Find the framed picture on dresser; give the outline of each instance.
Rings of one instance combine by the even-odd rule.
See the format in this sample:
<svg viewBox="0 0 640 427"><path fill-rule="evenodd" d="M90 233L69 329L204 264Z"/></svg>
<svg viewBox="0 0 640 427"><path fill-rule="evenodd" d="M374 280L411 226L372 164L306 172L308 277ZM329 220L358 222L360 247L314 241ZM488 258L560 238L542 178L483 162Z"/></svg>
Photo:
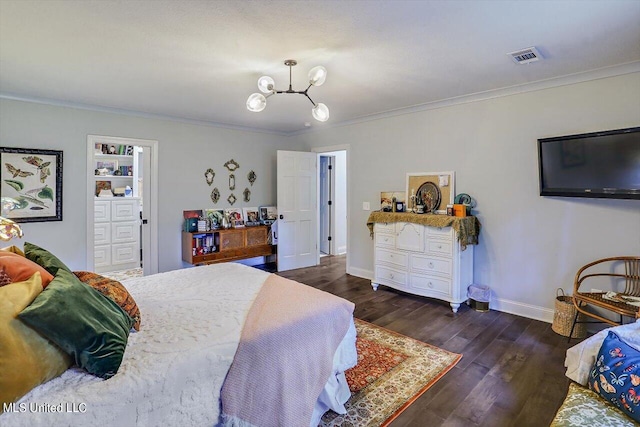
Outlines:
<svg viewBox="0 0 640 427"><path fill-rule="evenodd" d="M443 171L441 172L423 172L407 173L406 202L411 209L418 205L424 206L425 212L440 214L446 214L446 204L454 204L455 192L455 171ZM430 204L431 210L426 207L425 204Z"/></svg>

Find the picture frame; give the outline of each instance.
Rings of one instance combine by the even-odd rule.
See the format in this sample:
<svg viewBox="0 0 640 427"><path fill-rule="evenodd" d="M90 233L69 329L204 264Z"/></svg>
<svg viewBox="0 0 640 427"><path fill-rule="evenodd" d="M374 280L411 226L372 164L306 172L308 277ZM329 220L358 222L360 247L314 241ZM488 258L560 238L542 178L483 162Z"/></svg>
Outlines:
<svg viewBox="0 0 640 427"><path fill-rule="evenodd" d="M224 213L228 216L231 226L235 228L239 228L244 227L244 221L242 211L240 208L227 208Z"/></svg>
<svg viewBox="0 0 640 427"><path fill-rule="evenodd" d="M96 168L99 170L105 170L107 171L107 175L114 175L115 170L118 170L118 161L114 159L110 159L108 160L101 160L96 162Z"/></svg>
<svg viewBox="0 0 640 427"><path fill-rule="evenodd" d="M260 206L259 209L259 215L260 221L264 222L265 221L270 221L272 222L277 220L277 207L273 206Z"/></svg>
<svg viewBox="0 0 640 427"><path fill-rule="evenodd" d="M430 182L437 186L440 191L441 199L439 204L434 211L435 214L447 214L446 205L454 203L455 193L455 171L442 171L440 172L427 172L407 173L406 180L406 204L409 209L414 209L412 202L412 195L415 199L415 195L423 184Z"/></svg>
<svg viewBox="0 0 640 427"><path fill-rule="evenodd" d="M212 229L217 229L223 227L224 209L206 209L205 214L206 218L210 221L210 225Z"/></svg>
<svg viewBox="0 0 640 427"><path fill-rule="evenodd" d="M260 225L260 220L259 211L258 207L246 207L242 209L243 213L243 217L246 226Z"/></svg>
<svg viewBox="0 0 640 427"><path fill-rule="evenodd" d="M18 200L18 207L4 216L18 223L54 221L62 221L63 179L63 151L59 150L0 147L0 166L2 170L2 179L0 183L0 196L12 198Z"/></svg>
<svg viewBox="0 0 640 427"><path fill-rule="evenodd" d="M405 191L385 191L380 193L381 194L380 199L381 200L380 207L380 212L391 212L394 210L393 207L394 199L395 197L395 202L405 202Z"/></svg>

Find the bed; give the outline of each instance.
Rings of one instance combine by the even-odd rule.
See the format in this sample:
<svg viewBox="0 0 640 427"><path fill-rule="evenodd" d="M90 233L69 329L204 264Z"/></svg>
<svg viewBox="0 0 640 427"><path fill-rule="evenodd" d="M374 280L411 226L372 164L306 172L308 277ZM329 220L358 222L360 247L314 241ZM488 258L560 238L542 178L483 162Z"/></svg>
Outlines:
<svg viewBox="0 0 640 427"><path fill-rule="evenodd" d="M138 305L142 319L140 330L129 335L121 365L114 376L105 380L73 366L59 376L32 389L0 415L0 425L6 427L64 425L148 426L153 425L208 426L219 425L236 426L248 422L255 425L317 425L323 413L330 409L340 413L345 413L344 404L350 395L343 372L357 363L352 303L319 290L240 264L226 263L174 271L121 281ZM312 310L308 299L325 301L338 308L331 315ZM263 295L268 284L279 289L286 285L274 305ZM315 394L311 407L299 397L305 394ZM252 336L245 337L250 318L255 328ZM271 341L277 344L269 350L262 345ZM305 323L312 326L304 330L299 324ZM294 307L294 314L287 314L288 307ZM298 371L289 371L296 362ZM296 423L290 424L291 417L297 417ZM302 411L294 405L305 405Z"/></svg>

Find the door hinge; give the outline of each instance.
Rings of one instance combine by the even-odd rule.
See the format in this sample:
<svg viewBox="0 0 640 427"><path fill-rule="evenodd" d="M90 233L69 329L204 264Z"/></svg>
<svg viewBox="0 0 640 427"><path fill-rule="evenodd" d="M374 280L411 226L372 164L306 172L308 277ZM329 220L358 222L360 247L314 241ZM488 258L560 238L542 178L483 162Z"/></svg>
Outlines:
<svg viewBox="0 0 640 427"><path fill-rule="evenodd" d="M328 236L328 241L331 241L332 240L331 236Z"/></svg>
<svg viewBox="0 0 640 427"><path fill-rule="evenodd" d="M332 165L329 164L328 167L329 170L332 170Z"/></svg>
<svg viewBox="0 0 640 427"><path fill-rule="evenodd" d="M328 205L332 205L332 201L328 201Z"/></svg>

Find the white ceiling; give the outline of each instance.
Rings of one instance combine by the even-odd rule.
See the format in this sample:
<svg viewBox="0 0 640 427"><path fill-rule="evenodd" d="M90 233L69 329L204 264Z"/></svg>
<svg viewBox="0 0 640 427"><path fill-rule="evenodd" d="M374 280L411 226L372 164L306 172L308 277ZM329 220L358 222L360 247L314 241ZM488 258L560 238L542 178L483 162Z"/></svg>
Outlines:
<svg viewBox="0 0 640 427"><path fill-rule="evenodd" d="M304 130L306 121L316 128L354 121L453 98L602 69L640 69L640 1L250 1L42 0L30 1L0 0L0 96L126 111L286 134ZM276 89L288 89L288 69L282 62L290 57L299 61L293 69L293 89L305 89L308 69L323 64L328 70L327 83L308 92L315 102L324 102L330 109L331 119L323 125L311 117L311 103L300 95L277 95L270 98L263 113L250 113L245 106L247 97L256 90L257 77L269 73L276 81ZM546 60L526 65L516 65L506 53L535 45Z"/></svg>

